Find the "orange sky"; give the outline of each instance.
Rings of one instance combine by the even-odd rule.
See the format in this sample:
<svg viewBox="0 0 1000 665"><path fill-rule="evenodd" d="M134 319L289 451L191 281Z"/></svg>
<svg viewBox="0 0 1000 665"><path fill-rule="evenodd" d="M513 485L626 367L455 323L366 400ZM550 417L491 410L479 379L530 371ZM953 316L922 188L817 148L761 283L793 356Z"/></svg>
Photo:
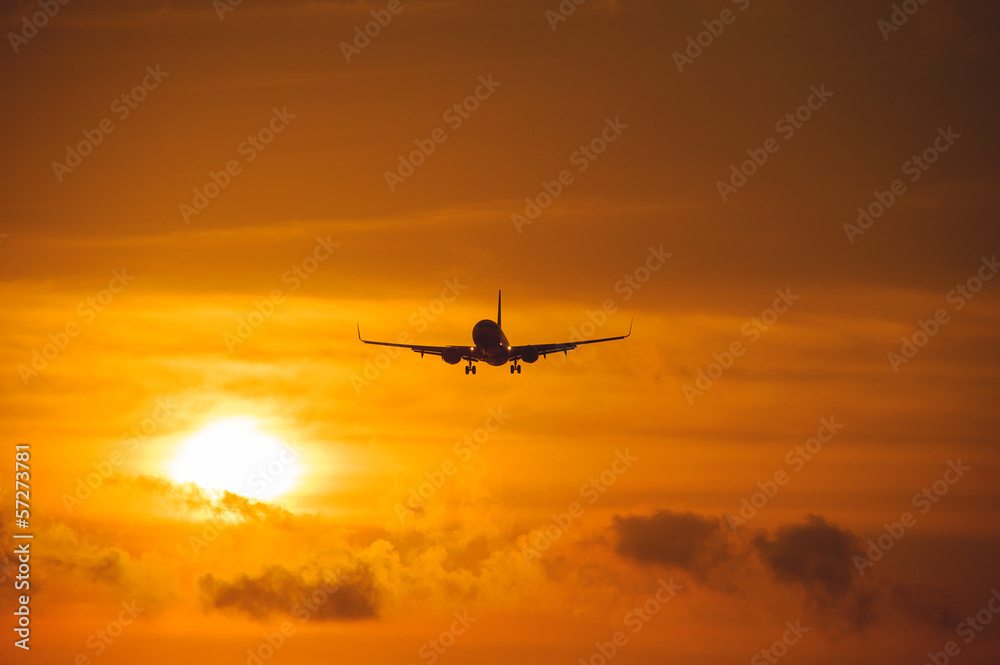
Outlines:
<svg viewBox="0 0 1000 665"><path fill-rule="evenodd" d="M66 3L6 3L0 256L2 409L7 441L1 486L3 662L68 663L553 663L922 663L951 646L954 663L989 663L1000 647L997 625L969 626L1000 609L1000 535L997 382L1000 377L996 96L998 10L991 2L929 2L894 16L893 3L603 0L568 2L249 0ZM521 375L482 365L474 377L437 359L360 344L356 324L368 339L466 345L474 321L495 316L497 289L504 289L503 329L514 345L624 334L634 319L632 337L525 364ZM14 647L14 451L15 443L31 444L31 652ZM264 495L207 488L239 467L255 440L282 446Z"/></svg>

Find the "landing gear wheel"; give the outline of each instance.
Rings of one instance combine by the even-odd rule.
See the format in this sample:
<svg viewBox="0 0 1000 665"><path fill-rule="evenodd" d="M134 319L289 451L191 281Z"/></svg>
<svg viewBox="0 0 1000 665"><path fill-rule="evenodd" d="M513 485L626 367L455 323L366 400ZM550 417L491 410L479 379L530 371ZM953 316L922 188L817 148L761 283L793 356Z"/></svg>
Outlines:
<svg viewBox="0 0 1000 665"><path fill-rule="evenodd" d="M522 369L520 364L519 363L516 367L516 370L518 374L520 374Z"/></svg>
<svg viewBox="0 0 1000 665"><path fill-rule="evenodd" d="M474 376L476 373L476 366L472 366L471 368L471 372Z"/></svg>
<svg viewBox="0 0 1000 665"><path fill-rule="evenodd" d="M471 369L472 369L471 366L467 366L466 368L465 366L465 372L467 376L469 374Z"/></svg>
<svg viewBox="0 0 1000 665"><path fill-rule="evenodd" d="M516 366L513 364L511 364L510 367L510 373L513 374L514 374Z"/></svg>

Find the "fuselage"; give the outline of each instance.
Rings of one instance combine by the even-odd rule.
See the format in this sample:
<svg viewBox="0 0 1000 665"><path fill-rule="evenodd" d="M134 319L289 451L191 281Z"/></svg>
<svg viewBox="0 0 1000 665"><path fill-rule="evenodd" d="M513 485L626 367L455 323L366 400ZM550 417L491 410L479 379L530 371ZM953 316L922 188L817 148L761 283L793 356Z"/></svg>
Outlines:
<svg viewBox="0 0 1000 665"><path fill-rule="evenodd" d="M488 319L484 319L476 323L473 329L472 336L475 347L475 355L492 366L500 366L506 364L509 359L511 347L505 335L497 322Z"/></svg>

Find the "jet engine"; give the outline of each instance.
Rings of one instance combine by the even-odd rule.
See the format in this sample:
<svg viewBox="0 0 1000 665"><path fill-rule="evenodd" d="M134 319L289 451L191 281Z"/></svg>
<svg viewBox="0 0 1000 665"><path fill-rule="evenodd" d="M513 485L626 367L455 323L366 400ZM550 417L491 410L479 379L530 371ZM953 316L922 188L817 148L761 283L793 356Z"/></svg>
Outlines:
<svg viewBox="0 0 1000 665"><path fill-rule="evenodd" d="M530 364L535 362L539 359L539 354L536 348L532 346L528 346L524 348L521 354L521 359L525 362Z"/></svg>
<svg viewBox="0 0 1000 665"><path fill-rule="evenodd" d="M442 352L441 357L443 361L451 365L459 363L462 359L462 351L456 347L450 347Z"/></svg>

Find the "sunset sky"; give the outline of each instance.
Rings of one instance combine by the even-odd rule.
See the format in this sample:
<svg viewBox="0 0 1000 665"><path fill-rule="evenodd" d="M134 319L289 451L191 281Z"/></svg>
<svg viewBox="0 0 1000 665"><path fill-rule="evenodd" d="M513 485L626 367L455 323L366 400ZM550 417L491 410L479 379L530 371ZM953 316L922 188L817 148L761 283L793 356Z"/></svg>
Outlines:
<svg viewBox="0 0 1000 665"><path fill-rule="evenodd" d="M201 664L784 663L988 664L1000 653L1000 349L998 68L1000 7L986 0L818 3L745 0L244 0L64 1L3 3L4 158L0 167L0 356L4 437L0 482L1 662L51 665ZM362 344L358 339L470 345L473 323L494 316L502 288L504 333L516 345L633 334L524 365L521 375L480 363L475 377L434 357ZM14 646L17 607L15 533L30 539L30 652ZM30 527L15 525L15 444L30 444Z"/></svg>

